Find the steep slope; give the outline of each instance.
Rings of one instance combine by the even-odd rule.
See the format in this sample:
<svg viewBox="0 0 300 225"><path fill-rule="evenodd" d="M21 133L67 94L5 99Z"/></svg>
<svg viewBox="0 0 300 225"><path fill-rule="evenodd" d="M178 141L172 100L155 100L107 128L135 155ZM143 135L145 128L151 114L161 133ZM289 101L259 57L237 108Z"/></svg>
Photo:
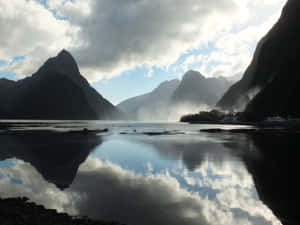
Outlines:
<svg viewBox="0 0 300 225"><path fill-rule="evenodd" d="M8 79L3 78L1 79L0 80L0 115L2 114L6 114L9 108L9 102L11 101L12 97L11 95L8 95L15 86L15 82L13 81L8 80Z"/></svg>
<svg viewBox="0 0 300 225"><path fill-rule="evenodd" d="M300 106L296 103L300 96L300 91L297 87L300 83L298 64L300 45L299 39L300 35L300 19L299 15L300 5L300 1L294 0L288 0L283 10L279 20L262 40L259 42L252 62L245 73L241 81L232 86L222 99L218 102L217 106L226 110L246 110L246 112L254 113L261 118L272 115L284 115L300 116Z"/></svg>
<svg viewBox="0 0 300 225"><path fill-rule="evenodd" d="M32 76L16 82L1 80L0 85L7 87L0 91L0 100L2 107L0 110L0 118L7 119L112 119L120 117L122 115L116 108L93 89L80 73L77 65L73 57L67 51L63 50L55 57L48 59L44 65ZM7 100L6 96L10 96Z"/></svg>
<svg viewBox="0 0 300 225"><path fill-rule="evenodd" d="M197 105L202 104L213 106L229 87L232 83L221 77L217 78L206 78L199 72L191 70L185 73L183 78L179 86L175 91L172 97L172 104L177 104L188 103Z"/></svg>
<svg viewBox="0 0 300 225"><path fill-rule="evenodd" d="M179 86L180 82L179 80L175 79L176 80L166 81L162 83L155 89L151 92L143 95L128 99L122 102L118 106L118 108L130 115L132 119L137 119L144 120L142 119L156 120L163 119L166 115L165 109L167 108L170 101L172 95L177 87Z"/></svg>

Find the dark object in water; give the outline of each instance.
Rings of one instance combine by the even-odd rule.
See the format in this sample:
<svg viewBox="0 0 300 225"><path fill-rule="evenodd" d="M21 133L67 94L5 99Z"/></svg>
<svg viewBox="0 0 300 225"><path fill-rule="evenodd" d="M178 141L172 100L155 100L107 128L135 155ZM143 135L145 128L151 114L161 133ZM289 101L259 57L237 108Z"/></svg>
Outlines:
<svg viewBox="0 0 300 225"><path fill-rule="evenodd" d="M93 134L101 133L105 133L109 131L109 130L108 128L102 129L90 130L87 128L85 128L81 130L73 130L68 132L71 133L77 133L86 134L90 134L95 133Z"/></svg>
<svg viewBox="0 0 300 225"><path fill-rule="evenodd" d="M142 134L151 136L162 135L172 135L185 134L184 132L178 131L163 131L161 132L143 132Z"/></svg>
<svg viewBox="0 0 300 225"><path fill-rule="evenodd" d="M158 132L154 131L147 132L137 133L134 129L134 133L124 132L120 132L121 135L134 134L146 135L151 136L166 135L172 135L185 134L184 132L180 131L156 131Z"/></svg>

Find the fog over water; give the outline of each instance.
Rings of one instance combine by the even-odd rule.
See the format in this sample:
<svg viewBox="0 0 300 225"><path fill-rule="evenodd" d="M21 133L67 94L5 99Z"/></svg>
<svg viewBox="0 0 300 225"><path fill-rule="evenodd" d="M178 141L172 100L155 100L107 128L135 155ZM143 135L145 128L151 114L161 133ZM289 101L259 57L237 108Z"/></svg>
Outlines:
<svg viewBox="0 0 300 225"><path fill-rule="evenodd" d="M137 112L137 118L135 118L139 121L159 121L176 122L180 120L180 119L183 115L200 113L198 112L203 111L209 111L213 108L212 107L204 104L195 104L187 102L183 103L166 106L159 107L155 106L151 111L150 108L140 108Z"/></svg>
<svg viewBox="0 0 300 225"><path fill-rule="evenodd" d="M209 225L222 224L226 225L251 224L255 225L270 224L281 224L271 210L259 198L252 175L244 161L245 156L258 160L261 156L259 149L253 147L253 141L245 135L238 135L233 139L229 134L219 135L199 133L200 128L217 127L208 125L191 125L175 123L107 123L89 121L74 123L67 122L63 124L45 123L34 128L60 131L85 127L94 128L108 127L110 131L96 136L71 134L65 135L63 139L59 139L55 134L48 134L48 139L41 137L37 139L36 132L29 132L11 137L0 135L2 146L0 154L0 197L8 197L27 196L33 201L44 205L48 208L52 208L75 215L86 215L95 219L116 220L122 223L135 225L142 224ZM149 131L156 132L180 130L183 134L171 135L151 136L143 135L142 132ZM49 151L56 155L49 158L48 169L43 163L45 151ZM63 159L66 163L51 163L56 157ZM18 129L32 130L33 124L28 124ZM62 185L63 177L68 180ZM227 130L233 126L223 126Z"/></svg>

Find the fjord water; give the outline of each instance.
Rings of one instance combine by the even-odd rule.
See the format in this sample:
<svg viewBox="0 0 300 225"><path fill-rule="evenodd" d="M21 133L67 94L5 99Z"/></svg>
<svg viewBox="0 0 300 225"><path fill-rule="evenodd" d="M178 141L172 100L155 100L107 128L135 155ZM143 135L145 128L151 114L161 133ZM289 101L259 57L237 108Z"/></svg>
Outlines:
<svg viewBox="0 0 300 225"><path fill-rule="evenodd" d="M85 215L95 219L113 220L130 225L156 225L166 224L191 225L222 224L226 225L251 224L255 225L268 224L294 224L297 213L287 206L286 201L293 206L291 185L286 177L291 176L294 172L284 168L291 164L296 151L285 149L280 152L281 143L298 143L294 137L259 137L243 134L215 133L217 134L200 133L199 129L210 128L234 129L242 126L196 125L173 123L152 123L85 121L10 121L18 124L10 129L21 131L16 135L0 133L0 198L25 196L39 204L75 215ZM109 129L108 133L88 134L65 132L84 129ZM145 135L145 132L161 132L170 130L175 135Z"/></svg>

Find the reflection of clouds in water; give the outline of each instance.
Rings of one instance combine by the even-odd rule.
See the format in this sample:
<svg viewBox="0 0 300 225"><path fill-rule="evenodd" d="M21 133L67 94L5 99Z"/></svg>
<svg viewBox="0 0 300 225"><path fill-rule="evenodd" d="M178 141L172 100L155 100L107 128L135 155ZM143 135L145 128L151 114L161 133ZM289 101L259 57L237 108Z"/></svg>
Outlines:
<svg viewBox="0 0 300 225"><path fill-rule="evenodd" d="M54 208L60 211L67 211L70 213L76 213L76 211L70 208L66 209L64 206L69 203L72 197L69 193L60 191L54 184L49 183L38 173L36 169L29 164L22 161L17 161L14 165L9 168L0 168L0 174L4 175L0 180L0 197L14 197L25 196L29 198L33 201L43 205L48 208ZM11 181L15 179L20 180L22 184Z"/></svg>
<svg viewBox="0 0 300 225"><path fill-rule="evenodd" d="M219 178L215 178L205 177L209 184L216 185L215 189L217 198L214 200L210 200L205 196L201 197L201 193L191 192L183 188L176 178L172 176L167 172L159 174L150 174L143 177L132 172L123 169L116 165L93 158L89 158L81 167L74 183L70 189L85 197L76 203L76 207L81 213L106 219L116 218L116 219L129 224L225 224L280 224L270 211L258 200L253 198L253 184L251 178L245 169L241 172L226 164L226 169L219 167L214 169L214 164L211 164L211 173ZM238 195L227 195L227 187L237 191ZM233 205L229 205L227 199L222 199L223 196L232 197L229 201ZM227 182L231 172L234 174ZM243 182L239 182L238 178L242 178ZM194 178L197 182L200 179ZM221 186L221 182L226 183Z"/></svg>
<svg viewBox="0 0 300 225"><path fill-rule="evenodd" d="M204 177L201 181L202 186L207 186L217 190L221 190L226 188L230 186L237 187L245 189L253 189L253 183L251 175L247 171L241 162L237 161L218 161L213 163L210 161L205 161L200 168L199 168L194 172L200 174Z"/></svg>
<svg viewBox="0 0 300 225"><path fill-rule="evenodd" d="M196 186L199 188L205 187L213 190L215 194L215 199L221 208L231 209L238 216L243 211L244 216L252 217L253 224L266 224L266 221L272 221L272 224L281 224L275 217L271 211L260 201L255 190L252 178L242 163L237 161L233 162L224 161L222 162L213 163L209 161L205 161L195 172L195 174L201 175L201 179L198 179L186 170L184 171L182 175L187 183L192 186ZM263 217L265 221L261 220Z"/></svg>
<svg viewBox="0 0 300 225"><path fill-rule="evenodd" d="M77 205L80 212L96 217L107 219L115 218L123 223L134 224L208 224L202 211L203 206L198 195L190 193L180 187L179 182L167 172L155 175L151 174L144 177L123 169L118 166L108 162L104 163L97 159L89 158L86 163L81 166L80 171L71 189L79 193L83 193L86 198L79 201Z"/></svg>
<svg viewBox="0 0 300 225"><path fill-rule="evenodd" d="M253 198L252 188L253 184L251 179L245 170L237 171L234 166L226 165L215 167L213 163L209 164L205 162L194 174L207 172L201 182L197 176L193 177L194 183L200 187L206 185L216 191L216 199L211 200L199 193L185 190L176 178L166 171L159 174L152 174L150 168L148 174L143 176L122 168L117 165L90 157L81 165L74 183L64 192L60 191L53 185L46 182L29 164L18 162L12 167L8 169L4 169L3 174L8 174L12 177L21 177L24 185L13 184L6 178L0 179L1 193L15 193L15 195L24 195L51 208L56 208L70 212L77 212L97 218L110 220L114 219L129 224L152 224L192 225L219 224L229 225L246 224L279 224L278 220L272 214L261 202ZM182 173L187 180L190 174ZM240 178L245 181L239 183ZM149 163L148 167L152 168Z"/></svg>

